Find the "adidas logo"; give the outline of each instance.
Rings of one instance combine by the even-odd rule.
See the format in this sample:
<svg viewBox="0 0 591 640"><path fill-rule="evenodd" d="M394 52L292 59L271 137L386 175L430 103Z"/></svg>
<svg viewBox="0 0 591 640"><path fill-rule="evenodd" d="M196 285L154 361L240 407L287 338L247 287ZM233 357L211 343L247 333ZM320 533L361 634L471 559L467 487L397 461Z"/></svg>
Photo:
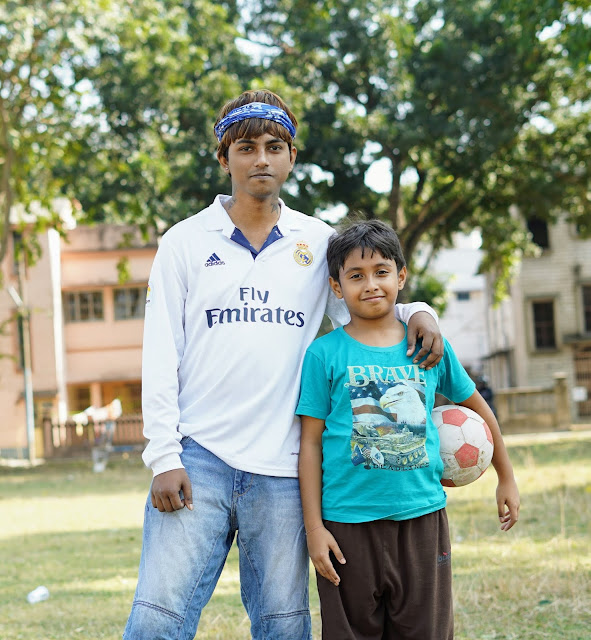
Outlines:
<svg viewBox="0 0 591 640"><path fill-rule="evenodd" d="M220 260L216 253L213 253L207 260L204 266L207 267L223 265L225 265L224 261Z"/></svg>

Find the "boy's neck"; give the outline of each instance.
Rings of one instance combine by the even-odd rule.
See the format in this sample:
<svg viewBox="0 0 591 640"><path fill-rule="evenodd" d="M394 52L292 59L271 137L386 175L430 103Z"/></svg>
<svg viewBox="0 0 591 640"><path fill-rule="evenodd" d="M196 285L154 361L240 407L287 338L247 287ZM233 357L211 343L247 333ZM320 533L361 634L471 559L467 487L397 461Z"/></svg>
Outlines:
<svg viewBox="0 0 591 640"><path fill-rule="evenodd" d="M372 320L374 319L369 319L353 318L344 328L347 334L359 342L368 346L379 347L391 347L401 342L405 336L405 325L396 318L389 317Z"/></svg>

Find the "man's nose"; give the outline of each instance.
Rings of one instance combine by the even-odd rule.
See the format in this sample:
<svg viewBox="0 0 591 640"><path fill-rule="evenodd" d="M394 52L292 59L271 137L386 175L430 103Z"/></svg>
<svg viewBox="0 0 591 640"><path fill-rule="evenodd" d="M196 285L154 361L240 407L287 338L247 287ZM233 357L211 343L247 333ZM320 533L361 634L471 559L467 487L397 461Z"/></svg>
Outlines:
<svg viewBox="0 0 591 640"><path fill-rule="evenodd" d="M257 166L266 166L270 163L268 163L267 152L265 149L261 149L257 151L255 162Z"/></svg>

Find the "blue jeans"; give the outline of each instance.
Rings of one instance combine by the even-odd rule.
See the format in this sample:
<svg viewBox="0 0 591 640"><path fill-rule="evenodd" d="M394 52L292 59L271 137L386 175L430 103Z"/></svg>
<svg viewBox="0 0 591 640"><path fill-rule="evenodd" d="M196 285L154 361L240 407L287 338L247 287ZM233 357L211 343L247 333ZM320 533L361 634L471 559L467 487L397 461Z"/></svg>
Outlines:
<svg viewBox="0 0 591 640"><path fill-rule="evenodd" d="M236 534L238 547L242 601L250 618L252 638L256 640L312 640L308 596L309 567L298 482L296 478L271 477L239 471L229 466L190 438L182 439L183 451L181 458L192 484L194 508L162 513L152 507L149 495L146 503L143 542L138 583L131 612L124 634L125 640L193 640L202 610L211 597Z"/></svg>

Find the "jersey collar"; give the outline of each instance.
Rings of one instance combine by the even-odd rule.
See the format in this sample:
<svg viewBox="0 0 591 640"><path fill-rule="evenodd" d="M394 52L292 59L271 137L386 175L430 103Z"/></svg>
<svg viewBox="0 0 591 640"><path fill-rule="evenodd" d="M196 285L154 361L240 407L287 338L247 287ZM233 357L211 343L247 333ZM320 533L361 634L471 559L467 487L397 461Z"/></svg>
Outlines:
<svg viewBox="0 0 591 640"><path fill-rule="evenodd" d="M211 231L220 231L230 239L236 227L229 216L223 205L230 197L226 195L218 195L212 204L207 210L203 212L203 223L206 230ZM277 222L277 226L283 237L288 236L290 232L302 229L302 222L298 218L295 211L291 209L279 198L281 210L280 218Z"/></svg>

